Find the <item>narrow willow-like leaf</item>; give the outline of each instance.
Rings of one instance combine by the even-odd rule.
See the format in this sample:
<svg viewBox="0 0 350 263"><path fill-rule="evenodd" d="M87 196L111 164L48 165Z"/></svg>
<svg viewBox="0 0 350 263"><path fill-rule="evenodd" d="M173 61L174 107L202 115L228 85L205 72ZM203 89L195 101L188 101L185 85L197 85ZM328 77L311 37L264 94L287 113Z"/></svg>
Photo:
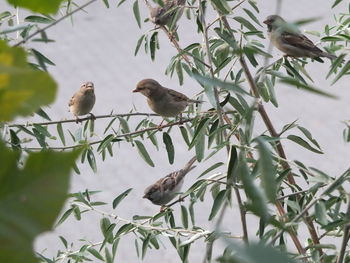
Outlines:
<svg viewBox="0 0 350 263"><path fill-rule="evenodd" d="M323 225L327 225L328 223L327 214L327 210L325 205L324 202L320 201L316 203L315 208L315 215L318 221Z"/></svg>
<svg viewBox="0 0 350 263"><path fill-rule="evenodd" d="M93 151L90 149L88 149L87 152L87 159L90 166L94 172L95 174L97 171L96 161Z"/></svg>
<svg viewBox="0 0 350 263"><path fill-rule="evenodd" d="M138 151L140 155L145 161L148 164L152 167L154 167L155 166L151 158L146 149L142 143L141 141L135 140L135 143Z"/></svg>
<svg viewBox="0 0 350 263"><path fill-rule="evenodd" d="M62 125L63 124L59 123L57 125L57 131L61 141L64 146L66 145L65 142L65 138L63 130Z"/></svg>
<svg viewBox="0 0 350 263"><path fill-rule="evenodd" d="M222 81L216 78L212 78L205 76L197 74L193 74L192 77L204 85L219 87L226 90L231 91L235 93L251 96L250 94L241 88L237 85L233 83L227 82Z"/></svg>
<svg viewBox="0 0 350 263"><path fill-rule="evenodd" d="M250 18L256 23L260 26L262 26L259 21L257 17L253 14L254 13L249 10L250 9L243 8L243 9Z"/></svg>
<svg viewBox="0 0 350 263"><path fill-rule="evenodd" d="M138 0L136 0L133 5L133 12L136 20L139 27L140 29L141 27L141 21L139 9Z"/></svg>
<svg viewBox="0 0 350 263"><path fill-rule="evenodd" d="M109 4L108 0L103 0L104 3L107 8L111 7L109 5Z"/></svg>
<svg viewBox="0 0 350 263"><path fill-rule="evenodd" d="M268 147L266 142L261 138L263 137L258 137L256 140L258 143L259 158L258 165L261 175L261 180L263 188L265 192L265 194L270 202L274 203L276 199L277 187L276 177L275 175L276 173L273 164L272 155Z"/></svg>
<svg viewBox="0 0 350 263"><path fill-rule="evenodd" d="M252 24L246 19L240 16L237 16L233 18L235 20L245 27L251 31L258 31L254 25Z"/></svg>
<svg viewBox="0 0 350 263"><path fill-rule="evenodd" d="M205 175L206 174L207 174L212 171L221 166L225 163L221 162L217 162L219 163L216 163L211 166L199 175L198 178L199 178Z"/></svg>
<svg viewBox="0 0 350 263"><path fill-rule="evenodd" d="M113 209L115 209L120 202L132 191L132 188L129 188L129 189L125 191L118 196L114 199L112 205Z"/></svg>
<svg viewBox="0 0 350 263"><path fill-rule="evenodd" d="M319 89L306 84L301 83L297 80L293 78L289 77L284 77L284 78L280 80L280 82L291 85L291 86L300 88L313 93L331 98L335 99L339 98L338 97L334 95L327 92L325 92Z"/></svg>
<svg viewBox="0 0 350 263"><path fill-rule="evenodd" d="M239 155L237 173L240 177L241 181L242 181L245 192L251 203L250 208L252 211L266 221L270 218L267 206L267 201L261 190L256 186L252 176L248 168L245 155L246 155L245 151L241 151Z"/></svg>
<svg viewBox="0 0 350 263"><path fill-rule="evenodd" d="M152 61L155 59L155 55L156 49L160 48L159 47L158 40L158 32L154 32L151 37L150 40L150 53Z"/></svg>
<svg viewBox="0 0 350 263"><path fill-rule="evenodd" d="M191 149L197 142L197 138L204 135L205 133L205 131L210 122L210 120L209 118L205 118L201 120L197 127L193 136L192 141L189 147Z"/></svg>
<svg viewBox="0 0 350 263"><path fill-rule="evenodd" d="M200 135L200 137L199 135L196 143L195 146L196 155L198 162L200 162L202 161L204 157L205 147L205 137L204 135Z"/></svg>
<svg viewBox="0 0 350 263"><path fill-rule="evenodd" d="M98 259L102 261L104 261L104 259L102 255L96 250L93 248L91 247L87 249L90 254L91 254Z"/></svg>
<svg viewBox="0 0 350 263"><path fill-rule="evenodd" d="M184 228L188 228L188 214L187 210L185 206L181 205L181 217L182 223L184 227Z"/></svg>
<svg viewBox="0 0 350 263"><path fill-rule="evenodd" d="M73 210L73 208L68 209L64 214L63 214L59 220L56 225L57 226L61 224L72 214Z"/></svg>
<svg viewBox="0 0 350 263"><path fill-rule="evenodd" d="M179 127L183 138L186 144L189 146L190 144L188 133L185 127L181 126Z"/></svg>
<svg viewBox="0 0 350 263"><path fill-rule="evenodd" d="M217 195L215 199L212 207L211 212L208 219L209 221L213 219L216 215L220 209L222 205L225 200L226 190L224 189L225 190L221 190Z"/></svg>
<svg viewBox="0 0 350 263"><path fill-rule="evenodd" d="M25 22L40 23L49 24L55 21L54 19L47 17L40 16L36 15L29 15L31 16L27 16L24 20Z"/></svg>
<svg viewBox="0 0 350 263"><path fill-rule="evenodd" d="M148 248L151 237L151 233L149 233L144 240L142 246L142 252L141 257L143 260L146 254L147 250L147 248Z"/></svg>
<svg viewBox="0 0 350 263"><path fill-rule="evenodd" d="M350 73L350 61L348 61L341 70L332 82L332 85L336 83L341 77Z"/></svg>
<svg viewBox="0 0 350 263"><path fill-rule="evenodd" d="M323 154L323 152L311 146L310 144L300 137L295 135L290 135L286 138L294 142L307 149L311 151L319 154Z"/></svg>
<svg viewBox="0 0 350 263"><path fill-rule="evenodd" d="M136 56L138 52L143 41L144 40L146 35L142 35L137 42L136 48L135 49L134 56Z"/></svg>
<svg viewBox="0 0 350 263"><path fill-rule="evenodd" d="M168 156L169 163L172 164L173 164L174 160L174 156L175 154L174 150L174 146L172 142L172 140L168 133L164 132L163 135L163 141L166 147L167 152Z"/></svg>

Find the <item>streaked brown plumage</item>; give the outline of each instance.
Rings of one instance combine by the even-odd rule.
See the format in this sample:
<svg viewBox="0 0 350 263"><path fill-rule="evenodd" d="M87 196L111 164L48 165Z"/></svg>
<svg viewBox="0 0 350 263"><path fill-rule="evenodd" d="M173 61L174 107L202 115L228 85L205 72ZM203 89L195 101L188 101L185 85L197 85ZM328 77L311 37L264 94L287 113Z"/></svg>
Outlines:
<svg viewBox="0 0 350 263"><path fill-rule="evenodd" d="M182 15L184 8L185 0L165 0L163 6L151 7L149 4L148 6L150 10L150 17L151 21L157 25L166 26L164 25L169 25L169 24L172 20L172 19L176 14L176 19L175 23L179 20Z"/></svg>
<svg viewBox="0 0 350 263"><path fill-rule="evenodd" d="M87 115L85 114L90 114L92 118L95 118L93 114L91 113L90 113L95 103L96 98L94 92L94 84L91 82L87 82L82 84L78 92L75 93L70 100L68 106L69 104L69 109L73 114L76 118L76 122L80 121L79 120L78 116Z"/></svg>
<svg viewBox="0 0 350 263"><path fill-rule="evenodd" d="M185 175L190 171L196 167L193 165L196 160L196 157L193 157L185 166L185 167L180 170L171 173L164 177L160 179L156 182L145 189L143 198L147 198L154 204L163 206L170 202L177 194L181 189L184 179Z"/></svg>
<svg viewBox="0 0 350 263"><path fill-rule="evenodd" d="M156 81L152 79L144 79L138 83L136 89L132 92L139 92L147 97L148 104L153 111L158 114L164 117L174 117L178 115L184 111L187 106L191 103L200 103L203 101L189 99L188 97L181 93L171 89L166 88L162 86Z"/></svg>
<svg viewBox="0 0 350 263"><path fill-rule="evenodd" d="M281 17L277 15L268 16L264 22L268 28L268 34L272 44L287 55L293 57L306 57L313 58L322 57L326 57L330 59L334 59L338 57L323 51L319 48L309 39L304 35L300 33L295 29L291 28L291 26Z"/></svg>

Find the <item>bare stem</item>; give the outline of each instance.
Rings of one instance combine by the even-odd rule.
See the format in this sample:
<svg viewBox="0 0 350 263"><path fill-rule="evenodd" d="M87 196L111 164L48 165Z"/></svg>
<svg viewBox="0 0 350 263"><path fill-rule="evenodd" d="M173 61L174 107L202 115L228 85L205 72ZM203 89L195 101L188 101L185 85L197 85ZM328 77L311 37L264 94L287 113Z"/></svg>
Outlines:
<svg viewBox="0 0 350 263"><path fill-rule="evenodd" d="M343 262L345 255L346 248L349 238L350 222L349 224L350 218L350 195L348 195L348 204L347 211L345 215L345 219L347 222L344 226L344 227L343 237L341 247L337 261L337 263L343 263Z"/></svg>
<svg viewBox="0 0 350 263"><path fill-rule="evenodd" d="M26 126L25 127L36 125L52 125L62 123L71 123L76 122L76 119L69 119L67 120L52 121L46 122L27 123L23 124L11 124L7 126L10 127ZM142 116L149 116L147 117L154 116L159 116L158 114L148 113L127 113L125 114L112 114L95 116L96 119L110 118L119 117ZM91 117L89 116L87 117L78 119L81 121L90 120L91 120Z"/></svg>
<svg viewBox="0 0 350 263"><path fill-rule="evenodd" d="M26 37L22 40L14 45L14 47L20 46L38 34L50 28L59 23L65 19L69 17L75 13L83 9L91 4L98 0L91 0L73 10L60 18L56 20L52 23L46 26L41 29L39 29Z"/></svg>

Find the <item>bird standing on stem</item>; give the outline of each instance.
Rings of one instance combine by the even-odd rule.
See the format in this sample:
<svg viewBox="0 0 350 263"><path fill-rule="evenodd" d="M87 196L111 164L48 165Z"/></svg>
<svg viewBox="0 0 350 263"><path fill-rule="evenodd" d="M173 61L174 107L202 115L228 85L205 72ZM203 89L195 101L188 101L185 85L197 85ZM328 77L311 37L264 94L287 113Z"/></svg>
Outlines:
<svg viewBox="0 0 350 263"><path fill-rule="evenodd" d="M163 2L163 6L158 5L160 6L152 7L147 1L146 3L150 11L150 18L153 23L157 25L163 26L168 25L170 28L170 23L173 22L172 24L176 25L176 23L180 18L181 17L184 10L185 0L166 0ZM175 21L172 21L174 17Z"/></svg>
<svg viewBox="0 0 350 263"><path fill-rule="evenodd" d="M156 182L145 189L143 198L149 199L153 204L158 205L164 206L172 200L178 193L180 191L183 184L185 175L197 166L193 166L194 162L196 161L196 157L193 157L185 166L185 167L180 170L171 173L164 177L160 179Z"/></svg>
<svg viewBox="0 0 350 263"><path fill-rule="evenodd" d="M319 48L309 39L305 35L301 34L297 28L291 24L289 24L281 17L277 15L269 15L263 23L267 24L268 30L268 35L273 45L280 50L285 53L285 56L298 57L306 57L313 58L322 57L326 57L332 60L337 58L337 57L324 51Z"/></svg>
<svg viewBox="0 0 350 263"><path fill-rule="evenodd" d="M183 112L187 106L191 103L202 103L202 101L189 99L186 95L171 89L166 88L162 86L156 81L152 79L145 79L138 82L136 89L132 92L139 92L147 97L147 101L150 108L156 113L164 117L175 117Z"/></svg>
<svg viewBox="0 0 350 263"><path fill-rule="evenodd" d="M87 82L82 84L78 92L75 93L70 100L68 106L69 104L69 111L73 113L73 114L76 118L76 123L77 123L81 120L77 117L83 115L90 114L92 119L96 119L96 117L90 112L92 109L95 103L96 98L94 92L94 84L91 82Z"/></svg>

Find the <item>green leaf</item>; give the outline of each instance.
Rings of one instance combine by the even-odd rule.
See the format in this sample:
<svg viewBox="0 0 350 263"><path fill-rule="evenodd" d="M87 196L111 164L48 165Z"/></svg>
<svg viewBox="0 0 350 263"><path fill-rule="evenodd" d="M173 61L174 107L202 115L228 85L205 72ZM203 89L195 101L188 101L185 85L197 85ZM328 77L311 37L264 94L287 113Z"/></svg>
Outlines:
<svg viewBox="0 0 350 263"><path fill-rule="evenodd" d="M230 7L227 3L226 0L211 0L211 2L215 8L216 9L222 13L222 14L226 15L230 13L231 12L231 8Z"/></svg>
<svg viewBox="0 0 350 263"><path fill-rule="evenodd" d="M152 167L154 167L155 166L145 147L144 146L141 141L135 140L135 142L138 152L140 155L146 162L148 164Z"/></svg>
<svg viewBox="0 0 350 263"><path fill-rule="evenodd" d="M136 19L137 23L140 29L141 27L141 22L139 9L138 0L136 0L133 5L133 12Z"/></svg>
<svg viewBox="0 0 350 263"><path fill-rule="evenodd" d="M108 0L103 0L104 3L107 8L111 7L110 6Z"/></svg>
<svg viewBox="0 0 350 263"><path fill-rule="evenodd" d="M190 77L192 77L198 81L199 83L213 87L219 87L225 90L234 92L235 93L251 96L250 94L241 88L237 85L233 83L227 82L222 81L216 78L212 78L205 76L197 74L194 74Z"/></svg>
<svg viewBox="0 0 350 263"><path fill-rule="evenodd" d="M332 82L331 84L333 85L334 84L339 80L342 76L347 75L350 73L350 61L348 61L341 70Z"/></svg>
<svg viewBox="0 0 350 263"><path fill-rule="evenodd" d="M343 1L341 0L335 0L335 1L332 6L332 8L333 8L339 4L339 3Z"/></svg>
<svg viewBox="0 0 350 263"><path fill-rule="evenodd" d="M89 253L91 253L93 256L102 261L104 261L104 259L102 255L96 250L93 248L91 247L87 249Z"/></svg>
<svg viewBox="0 0 350 263"><path fill-rule="evenodd" d="M129 188L129 189L125 191L114 199L112 205L113 209L115 209L118 205L132 190L132 188Z"/></svg>
<svg viewBox="0 0 350 263"><path fill-rule="evenodd" d="M166 147L167 152L170 165L171 164L173 164L174 160L174 154L175 156L174 150L174 146L172 142L172 140L168 133L164 132L163 135L163 141Z"/></svg>
<svg viewBox="0 0 350 263"><path fill-rule="evenodd" d="M97 171L96 160L94 154L94 152L90 149L88 149L87 152L87 158L88 162L94 173L98 172Z"/></svg>
<svg viewBox="0 0 350 263"><path fill-rule="evenodd" d="M55 20L51 18L45 17L34 15L29 15L31 16L27 16L24 20L25 22L42 23L49 24L55 21Z"/></svg>
<svg viewBox="0 0 350 263"><path fill-rule="evenodd" d="M243 9L252 20L260 26L262 26L257 18L249 9L243 8Z"/></svg>
<svg viewBox="0 0 350 263"><path fill-rule="evenodd" d="M158 32L154 32L151 37L150 40L150 53L152 61L154 61L155 57L156 48L157 50L159 46L158 43Z"/></svg>
<svg viewBox="0 0 350 263"><path fill-rule="evenodd" d="M20 48L13 48L8 46L4 41L0 41L0 70L2 74L0 81L1 92L0 93L0 121L10 121L16 116L27 116L37 111L41 106L50 104L54 101L56 92L56 84L50 76L45 72L34 70L29 66L26 60L26 53L24 49Z"/></svg>
<svg viewBox="0 0 350 263"><path fill-rule="evenodd" d="M181 205L181 217L182 223L184 227L184 228L188 228L188 214L187 210L185 206Z"/></svg>
<svg viewBox="0 0 350 263"><path fill-rule="evenodd" d="M248 198L251 203L248 207L256 214L266 221L270 218L268 211L266 198L263 194L259 187L257 187L247 165L246 157L246 153L243 149L239 155L238 162L237 173L242 181L244 190Z"/></svg>
<svg viewBox="0 0 350 263"><path fill-rule="evenodd" d="M213 219L220 209L222 205L225 200L226 190L224 189L219 192L215 198L214 201L209 217L209 221Z"/></svg>
<svg viewBox="0 0 350 263"><path fill-rule="evenodd" d="M136 48L135 49L134 56L136 56L139 50L144 39L146 35L142 35L137 42Z"/></svg>
<svg viewBox="0 0 350 263"><path fill-rule="evenodd" d="M195 146L196 155L198 162L202 161L204 157L205 147L205 137L202 133L202 135L198 136Z"/></svg>
<svg viewBox="0 0 350 263"><path fill-rule="evenodd" d="M291 135L287 136L287 138L288 139L294 142L307 149L311 151L319 154L323 154L323 152L312 147L310 144L300 137L295 135Z"/></svg>
<svg viewBox="0 0 350 263"><path fill-rule="evenodd" d="M9 4L13 5L15 7L20 7L28 9L34 12L46 14L51 13L49 14L54 14L58 11L61 4L61 3L65 1L66 0L49 0L51 1L43 0L29 0L31 1L25 0L7 0Z"/></svg>
<svg viewBox="0 0 350 263"><path fill-rule="evenodd" d="M69 175L75 161L80 151L62 152L44 151L36 153L31 153L27 156L25 164L20 169L17 165L18 152L9 151L0 141L0 159L3 163L0 167L0 228L7 231L0 231L0 262L20 262L33 263L38 262L33 251L33 241L39 234L48 231L52 228L57 217L61 211L68 194L69 182Z"/></svg>
<svg viewBox="0 0 350 263"><path fill-rule="evenodd" d="M274 203L276 199L277 188L276 173L275 169L274 169L271 151L269 149L267 144L263 139L262 137L258 137L256 140L258 143L259 158L258 165L261 175L261 180L263 188L265 192L265 194L270 202Z"/></svg>
<svg viewBox="0 0 350 263"><path fill-rule="evenodd" d="M328 223L327 214L327 210L324 202L320 201L316 203L315 208L315 214L318 221L323 225L327 225Z"/></svg>
<svg viewBox="0 0 350 263"><path fill-rule="evenodd" d="M216 163L211 166L199 175L198 178L199 178L210 172L223 165L225 163L221 162L217 162L219 163Z"/></svg>
<svg viewBox="0 0 350 263"><path fill-rule="evenodd" d="M291 85L292 86L300 88L313 93L331 98L335 99L339 98L338 97L334 95L327 92L325 92L319 89L303 83L301 83L297 80L293 78L289 77L285 77L281 79L280 78L280 82Z"/></svg>
<svg viewBox="0 0 350 263"><path fill-rule="evenodd" d="M245 27L251 31L258 31L253 24L252 24L247 20L244 18L240 16L233 17L234 21L235 20Z"/></svg>

